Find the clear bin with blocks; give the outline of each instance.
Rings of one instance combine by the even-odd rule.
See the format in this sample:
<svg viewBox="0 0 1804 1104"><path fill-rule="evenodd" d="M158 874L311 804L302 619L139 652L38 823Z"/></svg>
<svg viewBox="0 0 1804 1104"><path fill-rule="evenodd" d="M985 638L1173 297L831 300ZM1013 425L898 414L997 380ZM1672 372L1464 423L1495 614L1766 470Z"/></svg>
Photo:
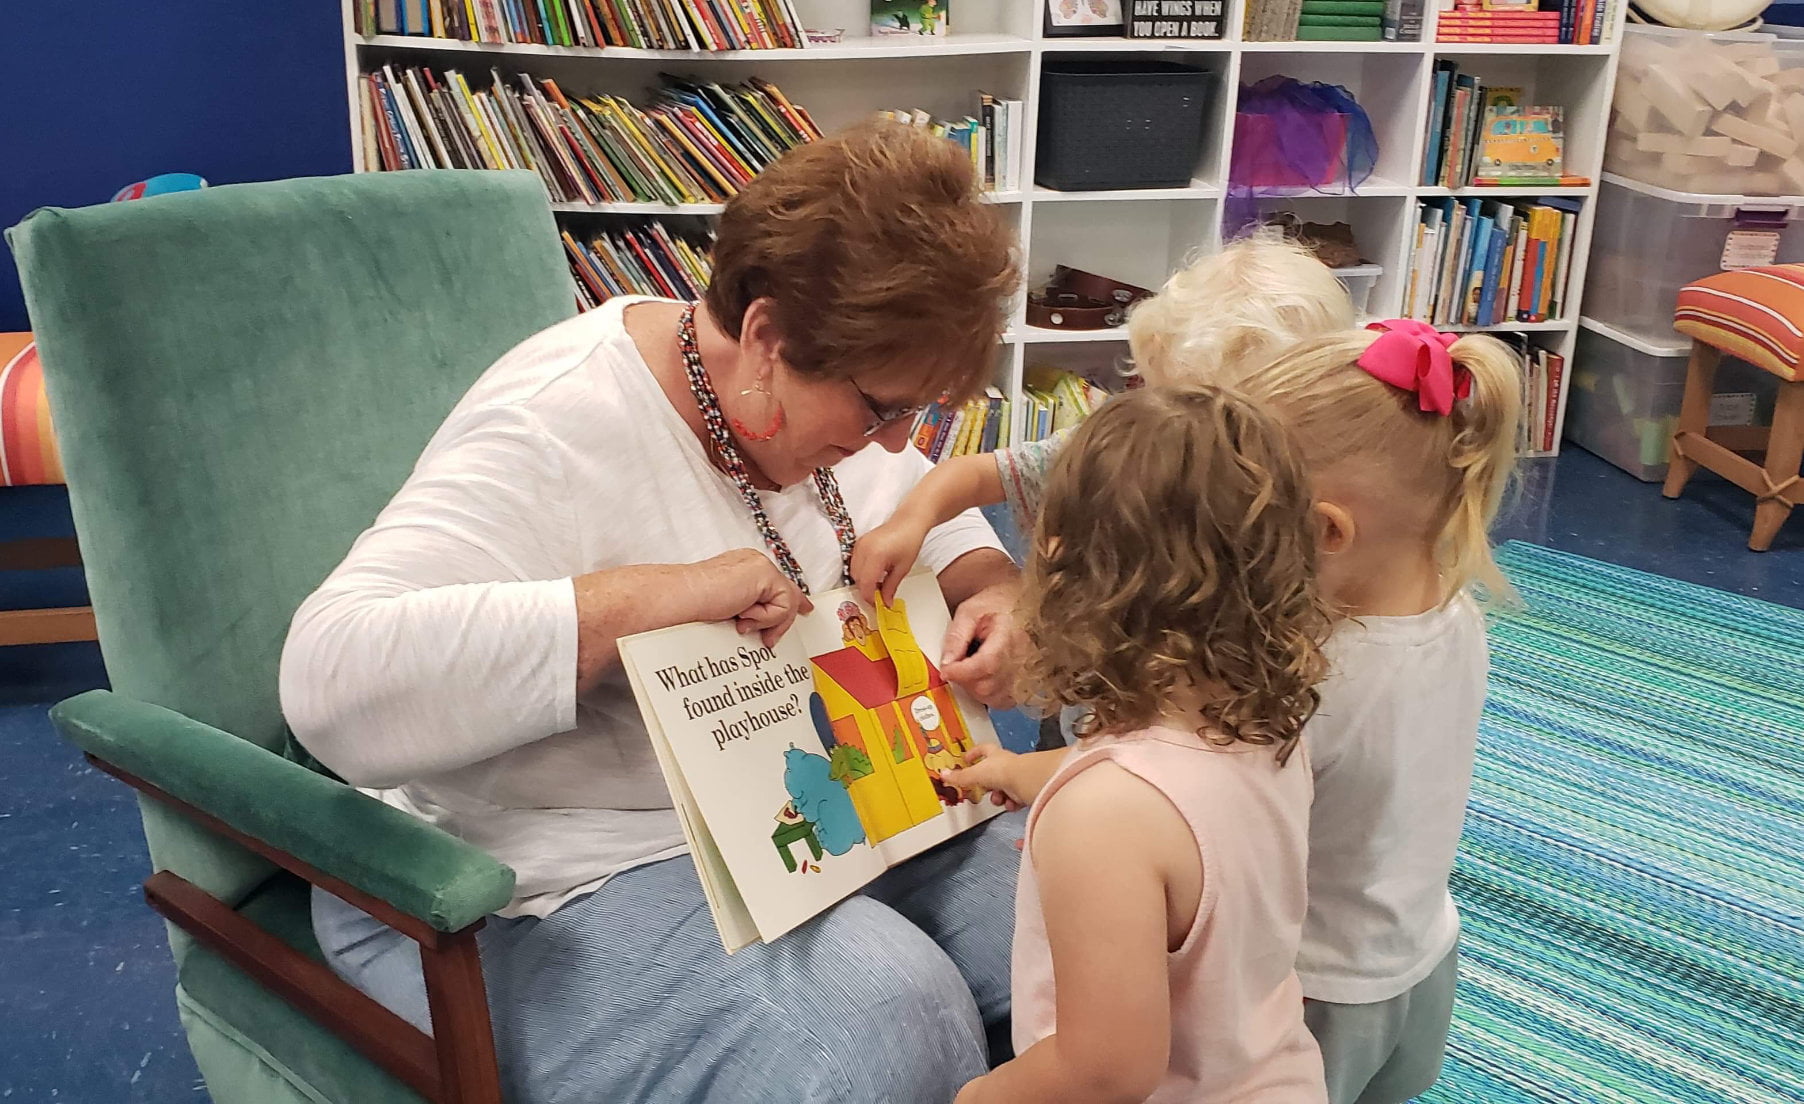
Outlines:
<svg viewBox="0 0 1804 1104"><path fill-rule="evenodd" d="M1725 253L1738 254L1744 249L1765 250L1757 256L1729 256L1731 264L1804 262L1804 197L1736 197L1678 192L1606 175L1595 203L1595 223L1583 302L1586 316L1658 345L1683 341L1671 328L1678 291L1687 284L1723 270Z"/></svg>
<svg viewBox="0 0 1804 1104"><path fill-rule="evenodd" d="M1690 192L1735 195L1804 195L1804 42L1765 33L1704 32L1626 25L1605 157L1605 171L1662 187Z"/></svg>
<svg viewBox="0 0 1804 1104"><path fill-rule="evenodd" d="M1682 403L1691 343L1676 334L1667 342L1653 343L1588 318L1581 321L1575 349L1575 364L1568 404L1565 432L1567 439L1645 482L1663 481L1668 468L1668 446ZM1711 402L1713 427L1753 427L1770 425L1776 391L1775 377L1731 357L1724 360L1717 375L1717 393Z"/></svg>

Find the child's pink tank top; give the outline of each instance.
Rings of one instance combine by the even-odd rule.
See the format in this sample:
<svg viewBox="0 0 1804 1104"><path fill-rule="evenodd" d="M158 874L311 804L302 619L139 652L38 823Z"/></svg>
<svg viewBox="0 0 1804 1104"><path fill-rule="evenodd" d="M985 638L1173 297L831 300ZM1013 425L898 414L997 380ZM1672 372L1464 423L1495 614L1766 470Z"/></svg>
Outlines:
<svg viewBox="0 0 1804 1104"><path fill-rule="evenodd" d="M1109 759L1163 793L1192 828L1203 865L1203 888L1195 920L1179 949L1168 954L1172 1007L1170 1068L1150 1102L1310 1104L1326 1101L1322 1060L1304 1021L1303 995L1294 969L1306 907L1307 829L1313 786L1309 765L1300 746L1286 766L1278 766L1273 748L1241 744L1216 748L1194 733L1156 727L1130 736L1089 740L1071 753L1042 792L1027 825L1029 842L1019 876L1013 954L1013 1034L1017 1054L1056 1031L1054 976L1033 865L1031 838L1039 810L1059 787L1090 766Z"/></svg>

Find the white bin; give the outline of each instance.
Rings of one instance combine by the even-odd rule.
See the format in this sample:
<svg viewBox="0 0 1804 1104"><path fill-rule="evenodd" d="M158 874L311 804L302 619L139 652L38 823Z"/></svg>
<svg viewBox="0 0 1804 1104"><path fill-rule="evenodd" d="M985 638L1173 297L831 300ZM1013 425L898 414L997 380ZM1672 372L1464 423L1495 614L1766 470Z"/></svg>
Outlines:
<svg viewBox="0 0 1804 1104"><path fill-rule="evenodd" d="M1595 221L1583 303L1586 316L1659 346L1680 340L1670 326L1678 292L1686 284L1721 271L1724 248L1741 212L1752 218L1776 217L1785 219L1775 263L1804 261L1804 196L1776 197L1724 196L1671 191L1606 174L1595 204Z"/></svg>
<svg viewBox="0 0 1804 1104"><path fill-rule="evenodd" d="M1366 317L1373 287L1383 273L1382 265L1365 263L1358 265L1332 270L1348 293L1356 317Z"/></svg>
<svg viewBox="0 0 1804 1104"><path fill-rule="evenodd" d="M1676 333L1665 343L1648 342L1591 318L1583 318L1578 332L1565 427L1566 438L1645 482L1659 482L1666 476L1669 442L1681 408L1690 349L1689 341ZM1777 380L1768 373L1732 358L1725 358L1717 374L1712 425L1770 425Z"/></svg>

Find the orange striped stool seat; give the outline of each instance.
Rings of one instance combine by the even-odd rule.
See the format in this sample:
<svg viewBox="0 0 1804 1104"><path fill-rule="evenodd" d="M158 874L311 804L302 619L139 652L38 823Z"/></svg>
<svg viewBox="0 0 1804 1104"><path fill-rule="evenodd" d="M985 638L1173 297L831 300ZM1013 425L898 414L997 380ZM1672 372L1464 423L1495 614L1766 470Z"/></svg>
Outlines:
<svg viewBox="0 0 1804 1104"><path fill-rule="evenodd" d="M53 436L45 391L42 366L29 333L0 334L0 486L61 484L66 481Z"/></svg>
<svg viewBox="0 0 1804 1104"><path fill-rule="evenodd" d="M1725 477L1756 496L1755 520L1748 547L1759 552L1768 549L1793 507L1804 503L1804 480L1799 477L1804 458L1804 265L1790 264L1734 270L1711 276L1684 287L1678 295L1673 327L1693 340L1682 409L1670 448L1670 464L1663 494L1676 498L1700 465ZM1724 353L1735 355L1781 379L1771 430L1753 440L1734 443L1764 448L1764 463L1758 465L1709 435L1709 407L1717 368Z"/></svg>
<svg viewBox="0 0 1804 1104"><path fill-rule="evenodd" d="M64 474L52 433L41 365L30 333L0 333L0 487L63 484ZM0 611L0 646L96 640L95 623L90 606ZM15 538L0 534L0 572L81 566L79 550L74 537Z"/></svg>

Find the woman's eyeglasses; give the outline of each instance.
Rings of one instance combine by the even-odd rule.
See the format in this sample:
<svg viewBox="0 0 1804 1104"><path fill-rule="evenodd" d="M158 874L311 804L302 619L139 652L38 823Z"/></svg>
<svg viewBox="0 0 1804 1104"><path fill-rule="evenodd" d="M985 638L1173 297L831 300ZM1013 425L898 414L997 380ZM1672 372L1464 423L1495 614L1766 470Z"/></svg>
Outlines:
<svg viewBox="0 0 1804 1104"><path fill-rule="evenodd" d="M868 438L874 436L890 426L905 419L912 419L926 408L924 404L904 405L893 405L880 402L868 393L853 379L846 380L858 394L872 415L872 422L864 431L864 436Z"/></svg>

